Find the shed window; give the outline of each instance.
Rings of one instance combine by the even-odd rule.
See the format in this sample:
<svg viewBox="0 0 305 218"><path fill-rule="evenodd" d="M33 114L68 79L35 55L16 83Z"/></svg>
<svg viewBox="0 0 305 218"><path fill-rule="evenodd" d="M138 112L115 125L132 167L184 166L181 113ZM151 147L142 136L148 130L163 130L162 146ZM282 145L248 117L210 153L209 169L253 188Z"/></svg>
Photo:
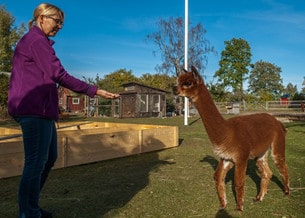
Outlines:
<svg viewBox="0 0 305 218"><path fill-rule="evenodd" d="M160 112L160 95L153 95L153 112Z"/></svg>
<svg viewBox="0 0 305 218"><path fill-rule="evenodd" d="M80 99L78 98L72 98L72 104L74 104L75 105L80 103Z"/></svg>
<svg viewBox="0 0 305 218"><path fill-rule="evenodd" d="M143 94L141 95L140 96L140 111L143 112L148 112L148 95Z"/></svg>

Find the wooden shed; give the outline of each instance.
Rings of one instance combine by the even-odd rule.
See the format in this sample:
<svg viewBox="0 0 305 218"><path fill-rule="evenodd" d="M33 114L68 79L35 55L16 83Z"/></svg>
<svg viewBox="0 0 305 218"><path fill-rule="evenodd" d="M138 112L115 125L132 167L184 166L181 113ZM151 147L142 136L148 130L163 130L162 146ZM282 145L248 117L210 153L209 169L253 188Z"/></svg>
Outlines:
<svg viewBox="0 0 305 218"><path fill-rule="evenodd" d="M120 118L129 118L150 117L161 117L166 115L166 97L167 91L157 88L141 84L134 82L130 82L122 85L124 88L123 92L119 93L121 97L120 100Z"/></svg>
<svg viewBox="0 0 305 218"><path fill-rule="evenodd" d="M95 111L94 108L98 103L98 97L90 98L85 95L81 94L78 94L68 89L63 87L59 87L58 89L59 103L59 108L65 112L78 113L84 112L89 115L92 116Z"/></svg>
<svg viewBox="0 0 305 218"><path fill-rule="evenodd" d="M59 103L59 108L65 111L66 112L83 112L84 110L84 96L79 94L77 94L68 89L63 87L59 87L58 89Z"/></svg>

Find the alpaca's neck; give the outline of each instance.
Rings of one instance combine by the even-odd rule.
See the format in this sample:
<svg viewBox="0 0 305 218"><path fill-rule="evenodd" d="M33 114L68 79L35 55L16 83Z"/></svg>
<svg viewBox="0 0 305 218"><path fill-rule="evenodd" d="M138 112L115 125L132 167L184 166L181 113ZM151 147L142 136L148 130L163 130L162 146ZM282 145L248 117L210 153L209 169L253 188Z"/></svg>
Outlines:
<svg viewBox="0 0 305 218"><path fill-rule="evenodd" d="M206 129L208 135L211 141L214 145L221 144L226 140L226 124L225 126L226 121L225 120L219 112L209 92L204 84L203 84L199 86L198 85L197 94L197 98L193 99L195 105L201 117L203 123Z"/></svg>

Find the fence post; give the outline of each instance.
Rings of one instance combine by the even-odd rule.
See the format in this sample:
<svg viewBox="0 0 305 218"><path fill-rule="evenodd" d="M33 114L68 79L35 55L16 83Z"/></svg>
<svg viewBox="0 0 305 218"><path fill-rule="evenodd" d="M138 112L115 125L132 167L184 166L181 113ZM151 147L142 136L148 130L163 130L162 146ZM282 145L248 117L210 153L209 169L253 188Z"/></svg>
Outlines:
<svg viewBox="0 0 305 218"><path fill-rule="evenodd" d="M265 108L268 112L268 101L266 101L266 106Z"/></svg>

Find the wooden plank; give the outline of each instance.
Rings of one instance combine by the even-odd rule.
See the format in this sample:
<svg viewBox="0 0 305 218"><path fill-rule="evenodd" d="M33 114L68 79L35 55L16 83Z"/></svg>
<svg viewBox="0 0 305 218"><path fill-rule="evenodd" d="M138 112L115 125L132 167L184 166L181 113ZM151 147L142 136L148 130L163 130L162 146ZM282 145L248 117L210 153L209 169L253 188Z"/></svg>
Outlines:
<svg viewBox="0 0 305 218"><path fill-rule="evenodd" d="M2 154L13 154L21 152L23 152L23 143L20 139L18 140L6 140L1 142L0 145L0 158Z"/></svg>
<svg viewBox="0 0 305 218"><path fill-rule="evenodd" d="M66 137L59 137L61 136L57 137L58 145L58 154L57 161L56 161L54 166L53 169L64 168L66 165L66 153L67 141Z"/></svg>
<svg viewBox="0 0 305 218"><path fill-rule="evenodd" d="M77 135L73 134L69 135L65 132L68 142L68 147L67 158L66 166L70 166L88 163L120 157L136 154L140 152L139 135L139 131L125 131L123 132L117 132L98 134L79 134Z"/></svg>
<svg viewBox="0 0 305 218"><path fill-rule="evenodd" d="M118 123L100 122L90 122L86 123L80 123L82 124L74 123L70 123L58 124L59 126L58 131L76 130L95 129L109 129L113 130L113 128L116 128L120 130L125 129L132 130L136 130L153 128L157 128L164 127L164 126L155 125L141 124Z"/></svg>
<svg viewBox="0 0 305 218"><path fill-rule="evenodd" d="M14 141L12 142L0 143L0 178L12 177L13 176L21 175L22 173L23 168L24 164L24 154L23 145L22 141ZM58 146L58 158L53 168L55 169L64 167L64 153L63 149L60 148L63 146Z"/></svg>
<svg viewBox="0 0 305 218"><path fill-rule="evenodd" d="M21 130L18 128L6 128L0 127L0 136L15 134L21 134Z"/></svg>
<svg viewBox="0 0 305 218"><path fill-rule="evenodd" d="M4 178L14 176L20 175L22 173L24 156L23 152L18 152L14 153L2 154L0 156L0 178Z"/></svg>
<svg viewBox="0 0 305 218"><path fill-rule="evenodd" d="M142 130L143 134L143 140L141 149L141 153L143 152L147 152L164 149L178 146L178 127L172 126L171 127L167 127L152 129L148 129Z"/></svg>

